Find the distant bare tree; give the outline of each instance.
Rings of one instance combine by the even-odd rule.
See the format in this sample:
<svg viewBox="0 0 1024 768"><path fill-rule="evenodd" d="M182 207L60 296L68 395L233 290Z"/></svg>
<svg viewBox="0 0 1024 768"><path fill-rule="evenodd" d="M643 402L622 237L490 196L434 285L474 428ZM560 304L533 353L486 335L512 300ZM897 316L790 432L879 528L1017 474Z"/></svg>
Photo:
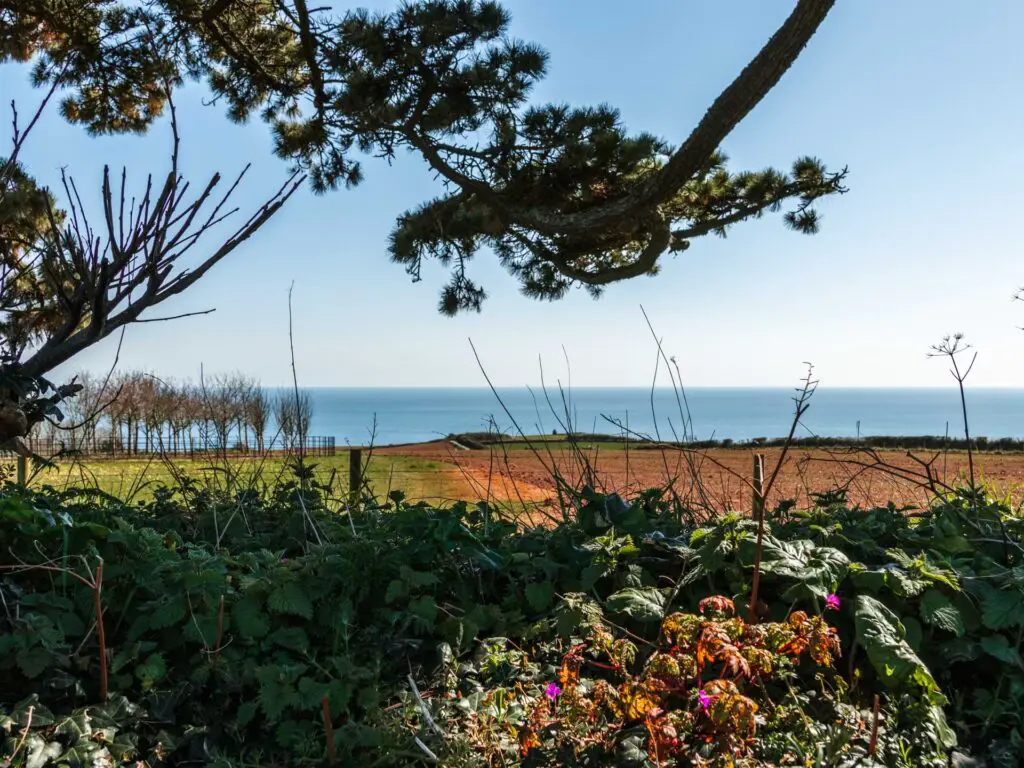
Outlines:
<svg viewBox="0 0 1024 768"><path fill-rule="evenodd" d="M270 198L191 267L181 267L181 259L206 240L210 232L239 210L228 205L247 167L221 196L215 194L222 178L217 173L194 194L179 172L179 130L168 88L173 143L168 173L162 182L149 176L139 196L129 193L126 170L115 181L108 166L104 169L99 217L89 215L72 177L61 172L66 211L58 210L52 194L24 172L16 160L28 130L20 130L15 111L13 152L0 160L0 446L7 445L25 455L28 451L21 439L46 418L58 418L57 404L82 390L79 382L54 387L44 376L90 346L133 323L168 320L172 317L142 317L147 311L189 288L212 268L260 229L282 206L302 182L294 173ZM138 446L131 431L140 427L134 412L123 421L128 443Z"/></svg>
<svg viewBox="0 0 1024 768"><path fill-rule="evenodd" d="M307 441L313 412L312 402L307 392L281 392L275 402L274 415L278 430L281 434L286 450L296 450Z"/></svg>
<svg viewBox="0 0 1024 768"><path fill-rule="evenodd" d="M265 436L271 415L272 405L268 392L257 382L251 389L246 404L246 417L248 425L252 428L256 442L257 451L261 453L265 450Z"/></svg>

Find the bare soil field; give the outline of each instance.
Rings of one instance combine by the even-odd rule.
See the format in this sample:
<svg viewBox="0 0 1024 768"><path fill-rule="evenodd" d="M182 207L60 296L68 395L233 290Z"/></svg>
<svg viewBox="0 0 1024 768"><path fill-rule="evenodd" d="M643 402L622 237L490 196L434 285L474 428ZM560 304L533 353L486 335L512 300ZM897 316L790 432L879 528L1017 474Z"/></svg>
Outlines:
<svg viewBox="0 0 1024 768"><path fill-rule="evenodd" d="M587 480L600 490L624 492L670 485L681 498L722 509L750 509L754 450L750 448L715 448L687 454L673 449L599 444L576 453L567 446L538 443L535 451L520 444L471 450L461 449L446 440L417 445L375 449L375 454L411 457L445 463L458 468L468 484L476 489L480 498L534 502L555 501L557 491L551 468L556 468L569 484L577 487ZM890 500L899 505L925 505L930 492L920 484L926 476L925 463L931 461L931 474L941 483L952 484L968 475L968 455L963 450L941 454L925 451L878 451L870 454L843 449L829 450L792 448L785 459L768 500L770 504L790 497L805 505L812 493L846 486L850 503L866 506L887 504ZM992 453L975 453L975 474L999 495L1009 494L1018 505L1024 498L1024 453ZM759 449L765 458L765 479L770 478L780 458L781 448ZM878 463L890 465L891 471L880 471Z"/></svg>

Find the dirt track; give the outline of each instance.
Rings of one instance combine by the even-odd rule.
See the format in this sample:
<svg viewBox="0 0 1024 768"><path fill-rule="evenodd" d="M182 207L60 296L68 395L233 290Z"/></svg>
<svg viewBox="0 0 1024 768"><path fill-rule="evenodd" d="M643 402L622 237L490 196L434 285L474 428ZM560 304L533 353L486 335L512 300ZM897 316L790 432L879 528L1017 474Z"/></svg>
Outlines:
<svg viewBox="0 0 1024 768"><path fill-rule="evenodd" d="M377 453L428 458L457 466L469 483L479 489L480 496L511 500L542 501L556 497L552 470L555 466L568 483L576 485L589 478L602 491L629 491L671 484L682 499L713 505L714 509L750 509L753 448L718 448L691 454L671 450L607 447L586 452L587 461L596 471L590 478L582 460L565 446L533 452L519 447L512 449L459 450L445 440L413 446L377 449ZM847 486L850 502L863 505L886 504L889 500L901 505L919 505L926 502L930 493L919 484L926 472L922 463L936 456L925 451L914 452L919 461L898 450L879 452L871 456L842 449L836 451L792 449L784 462L769 498L769 503L790 497L807 503L808 493ZM1024 453L983 453L975 455L975 473L1001 494L1009 493L1018 504L1024 499ZM951 452L933 459L932 475L946 484L968 474L967 452ZM766 481L772 475L781 453L780 449L763 449ZM867 467L879 461L892 465L896 475Z"/></svg>

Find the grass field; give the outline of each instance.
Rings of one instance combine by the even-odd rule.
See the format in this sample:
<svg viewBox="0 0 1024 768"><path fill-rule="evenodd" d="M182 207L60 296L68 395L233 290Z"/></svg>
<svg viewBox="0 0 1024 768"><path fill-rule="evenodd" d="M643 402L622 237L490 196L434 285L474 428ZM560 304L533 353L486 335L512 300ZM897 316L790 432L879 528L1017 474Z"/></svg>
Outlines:
<svg viewBox="0 0 1024 768"><path fill-rule="evenodd" d="M383 498L392 490L401 490L410 501L446 502L487 500L497 506L517 507L554 504L557 497L553 468L574 488L588 482L605 491L634 492L645 488L673 486L680 495L695 495L695 476L700 476L700 499L719 509L746 509L750 503L751 460L755 450L764 454L769 471L781 457L779 448L721 447L699 452L686 461L683 453L620 442L583 440L571 449L562 437L543 437L466 450L444 439L428 443L362 450L364 458L371 455L365 479L373 495ZM268 487L293 473L285 457L276 455L263 458L166 459L157 457L61 460L55 468L39 468L30 483L60 488L93 486L125 500L150 499L154 488L185 476L214 487L240 489ZM846 486L852 503L867 505L888 503L919 505L928 502L929 492L905 478L920 470L919 459L911 458L905 450L883 450L878 455L901 471L896 475L867 471L855 451L795 448L787 456L771 499L792 498L805 505L813 492ZM977 477L999 496L1008 495L1014 504L1024 502L1024 452L986 452L975 457ZM348 493L349 450L341 450L334 456L308 458L318 480L333 487L339 500ZM946 482L964 482L967 470L967 454L961 450L932 456L917 452L920 456L936 459L934 469Z"/></svg>
<svg viewBox="0 0 1024 768"><path fill-rule="evenodd" d="M173 484L177 477L186 476L211 485L242 488L270 485L278 479L286 479L292 472L284 457L273 456L265 458L208 458L191 460L154 457L119 459L62 460L53 468L39 468L32 474L31 485L51 485L57 488L82 487L98 488L121 498L133 500L151 498L153 489L161 484ZM375 495L385 496L391 489L401 489L410 500L446 501L478 498L480 494L459 467L431 458L377 455L370 458L366 479ZM349 452L340 450L335 456L307 458L319 481L331 484L341 495L348 492Z"/></svg>

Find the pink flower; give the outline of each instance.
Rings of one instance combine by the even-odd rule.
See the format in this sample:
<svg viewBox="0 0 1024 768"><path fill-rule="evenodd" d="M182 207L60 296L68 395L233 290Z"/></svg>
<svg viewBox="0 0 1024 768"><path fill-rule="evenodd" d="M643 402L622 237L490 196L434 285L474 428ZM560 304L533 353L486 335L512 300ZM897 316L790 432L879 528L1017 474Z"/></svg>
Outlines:
<svg viewBox="0 0 1024 768"><path fill-rule="evenodd" d="M840 600L838 596L834 593L828 595L826 599L826 609L838 611L840 608Z"/></svg>
<svg viewBox="0 0 1024 768"><path fill-rule="evenodd" d="M709 707L711 703L711 698L702 688L698 694L698 698L701 708L706 711Z"/></svg>
<svg viewBox="0 0 1024 768"><path fill-rule="evenodd" d="M545 690L545 695L553 701L562 693L562 689L554 682L548 684Z"/></svg>

